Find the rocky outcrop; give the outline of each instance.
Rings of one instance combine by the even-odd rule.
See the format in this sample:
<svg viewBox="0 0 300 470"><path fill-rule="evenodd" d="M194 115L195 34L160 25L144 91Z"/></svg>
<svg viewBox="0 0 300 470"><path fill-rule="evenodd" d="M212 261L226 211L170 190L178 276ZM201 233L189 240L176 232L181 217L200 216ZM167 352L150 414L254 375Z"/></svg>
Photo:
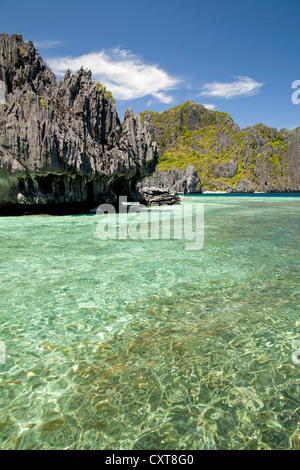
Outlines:
<svg viewBox="0 0 300 470"><path fill-rule="evenodd" d="M137 185L138 189L146 187L155 187L169 189L178 193L202 193L201 181L198 175L196 168L190 165L184 170L180 170L176 169L170 170L164 173L156 169L154 175L145 179Z"/></svg>
<svg viewBox="0 0 300 470"><path fill-rule="evenodd" d="M294 187L300 188L300 127L299 127L292 132L291 132L288 143L288 159L289 165L288 163L287 171L293 183Z"/></svg>
<svg viewBox="0 0 300 470"><path fill-rule="evenodd" d="M254 193L255 191L255 189L252 183L248 179L244 178L234 187L229 187L227 192L238 193Z"/></svg>
<svg viewBox="0 0 300 470"><path fill-rule="evenodd" d="M238 164L237 160L230 160L224 164L217 167L216 171L214 176L217 178L223 177L228 178L232 178L237 175L238 171Z"/></svg>
<svg viewBox="0 0 300 470"><path fill-rule="evenodd" d="M146 123L142 123L139 115L133 115L132 109L126 110L122 125L119 119L114 102L101 85L92 80L91 72L81 69L74 74L67 70L63 80L57 83L55 76L36 51L32 42L24 43L20 34L9 37L6 33L0 35L0 178L0 211L8 207L21 206L76 205L80 204L91 206L104 202L115 202L119 194L134 197L136 183L154 172L158 157L156 144L152 139Z"/></svg>
<svg viewBox="0 0 300 470"><path fill-rule="evenodd" d="M141 203L148 206L157 205L167 205L180 204L180 199L176 192L169 189L164 189L156 187L142 187L139 192L140 196L139 199Z"/></svg>
<svg viewBox="0 0 300 470"><path fill-rule="evenodd" d="M201 179L203 190L207 191L226 191L228 187L235 191L239 188L247 188L244 184L239 185L242 179L249 180L256 191L263 192L300 192L300 128L293 130L283 129L279 130L258 124L241 130L229 115L223 112L207 109L202 105L189 101L161 113L146 111L141 114L143 122L147 122L152 136L158 142L159 160L158 169L164 173L170 170L185 170L189 165L193 165Z"/></svg>

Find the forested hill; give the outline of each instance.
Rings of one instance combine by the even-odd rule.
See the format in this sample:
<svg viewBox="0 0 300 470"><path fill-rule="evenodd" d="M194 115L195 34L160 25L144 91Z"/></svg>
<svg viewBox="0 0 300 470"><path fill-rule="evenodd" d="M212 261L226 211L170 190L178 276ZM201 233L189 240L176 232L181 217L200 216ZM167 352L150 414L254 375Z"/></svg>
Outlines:
<svg viewBox="0 0 300 470"><path fill-rule="evenodd" d="M154 139L158 143L159 160L158 169L164 171L175 168L183 170L189 165L193 165L197 169L204 190L235 190L241 181L248 180L255 191L272 192L300 192L300 127L292 131L285 129L279 130L260 124L242 130L227 113L207 109L202 105L189 101L162 113L147 111L141 113L142 121L146 121Z"/></svg>

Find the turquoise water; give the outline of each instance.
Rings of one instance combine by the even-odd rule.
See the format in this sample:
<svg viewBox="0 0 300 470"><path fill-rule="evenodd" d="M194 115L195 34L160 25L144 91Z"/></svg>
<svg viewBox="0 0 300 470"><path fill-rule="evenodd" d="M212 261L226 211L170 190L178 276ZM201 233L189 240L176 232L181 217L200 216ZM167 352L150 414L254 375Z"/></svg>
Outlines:
<svg viewBox="0 0 300 470"><path fill-rule="evenodd" d="M188 251L183 240L101 240L95 235L99 216L32 216L0 218L0 243L2 254L0 266L0 339L5 345L5 363L0 366L0 449L7 449L296 449L300 449L300 366L293 362L294 342L300 339L300 274L299 269L300 197L218 196L183 198L182 205L205 203L205 242L202 250Z"/></svg>

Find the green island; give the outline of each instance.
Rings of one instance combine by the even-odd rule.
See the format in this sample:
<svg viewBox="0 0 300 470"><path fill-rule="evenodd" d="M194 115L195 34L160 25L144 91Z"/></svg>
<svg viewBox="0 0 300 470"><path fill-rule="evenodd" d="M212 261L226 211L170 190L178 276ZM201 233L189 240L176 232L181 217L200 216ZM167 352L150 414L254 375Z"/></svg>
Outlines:
<svg viewBox="0 0 300 470"><path fill-rule="evenodd" d="M288 156L289 143L294 133L298 132L299 128L292 131L285 129L277 130L260 123L242 130L227 113L207 109L202 105L188 101L169 110L160 113L151 111L147 111L140 113L142 121L148 123L154 140L158 142L159 158L158 169L163 172L176 168L183 170L192 165L196 168L201 180L204 190L219 191L225 191L230 186L235 188L243 178L250 179L257 191L264 191L267 187L269 191L288 191L293 184L293 165ZM225 174L229 168L229 177ZM230 165L235 168L230 171Z"/></svg>

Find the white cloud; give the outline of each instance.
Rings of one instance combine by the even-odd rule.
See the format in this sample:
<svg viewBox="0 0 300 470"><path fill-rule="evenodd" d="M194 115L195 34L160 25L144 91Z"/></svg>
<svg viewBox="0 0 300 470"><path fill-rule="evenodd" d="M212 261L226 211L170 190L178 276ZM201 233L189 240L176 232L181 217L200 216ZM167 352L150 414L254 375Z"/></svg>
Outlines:
<svg viewBox="0 0 300 470"><path fill-rule="evenodd" d="M181 81L179 78L173 77L156 65L147 64L138 56L128 51L117 48L112 50L103 50L76 57L47 58L47 62L52 69L58 76L62 76L68 68L74 71L78 70L81 66L92 71L94 79L101 81L113 94L116 99L123 100L136 99L146 96L150 96L163 103L172 103L173 97L168 92L173 89L177 88Z"/></svg>
<svg viewBox="0 0 300 470"><path fill-rule="evenodd" d="M48 40L38 41L34 41L34 44L36 48L43 49L50 49L57 46L62 44L62 41L58 40L50 39Z"/></svg>
<svg viewBox="0 0 300 470"><path fill-rule="evenodd" d="M174 101L173 97L162 92L155 92L157 93L152 93L153 97L154 97L159 101L163 103L168 104Z"/></svg>
<svg viewBox="0 0 300 470"><path fill-rule="evenodd" d="M203 104L203 106L204 106L208 109L214 110L215 109L215 105L213 104Z"/></svg>
<svg viewBox="0 0 300 470"><path fill-rule="evenodd" d="M206 96L223 98L228 99L238 97L244 97L251 96L259 92L260 88L264 85L264 83L260 83L251 78L244 76L238 76L236 81L229 83L215 82L207 83L203 85L201 94L198 96Z"/></svg>

